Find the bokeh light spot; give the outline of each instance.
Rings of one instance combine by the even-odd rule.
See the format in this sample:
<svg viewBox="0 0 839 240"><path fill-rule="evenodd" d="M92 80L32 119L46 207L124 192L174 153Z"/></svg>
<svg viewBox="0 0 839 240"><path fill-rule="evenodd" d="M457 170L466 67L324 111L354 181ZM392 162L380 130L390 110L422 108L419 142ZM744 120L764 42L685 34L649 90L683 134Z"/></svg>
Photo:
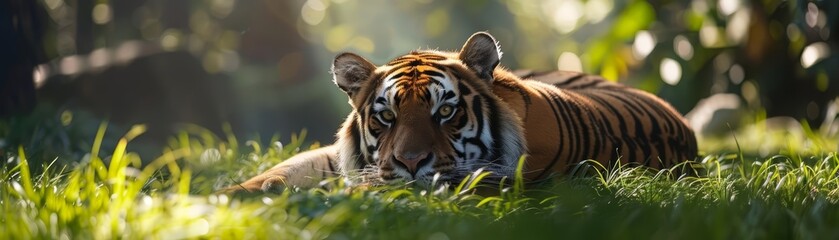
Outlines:
<svg viewBox="0 0 839 240"><path fill-rule="evenodd" d="M679 35L674 38L674 50L681 58L685 60L689 60L692 59L694 53L694 49L692 45L688 39L682 35Z"/></svg>
<svg viewBox="0 0 839 240"><path fill-rule="evenodd" d="M613 0L588 0L585 5L585 16L589 23L597 23L601 21L606 17L607 17L612 10L614 6Z"/></svg>
<svg viewBox="0 0 839 240"><path fill-rule="evenodd" d="M352 42L352 44L353 48L357 49L362 52L368 53L372 53L375 49L375 45L373 41L369 38L365 37L355 37Z"/></svg>
<svg viewBox="0 0 839 240"><path fill-rule="evenodd" d="M808 26L812 27L816 27L817 24L819 19L819 10L816 4L812 2L809 2L807 6L807 11L805 14L805 21Z"/></svg>
<svg viewBox="0 0 839 240"><path fill-rule="evenodd" d="M73 115L72 111L66 110L64 112L63 110L60 116L61 122L61 124L66 127L71 124L73 119Z"/></svg>
<svg viewBox="0 0 839 240"><path fill-rule="evenodd" d="M738 44L743 42L748 35L748 27L749 25L751 12L747 9L742 9L733 14L728 23L726 29L726 35L728 39L732 43Z"/></svg>
<svg viewBox="0 0 839 240"><path fill-rule="evenodd" d="M205 218L200 218L190 222L182 232L172 235L179 236L185 238L193 238L203 236L209 233L210 228L210 224ZM199 215L204 213L208 207L199 205L192 208L193 213L189 213L192 215Z"/></svg>
<svg viewBox="0 0 839 240"><path fill-rule="evenodd" d="M584 12L583 5L577 0L564 0L560 1L546 1L542 9L553 9L552 17L554 25L561 33L569 33L575 29L579 20L582 16L583 10Z"/></svg>
<svg viewBox="0 0 839 240"><path fill-rule="evenodd" d="M176 49L177 49L180 44L181 40L181 33L179 30L175 29L168 29L162 34L161 41L160 39L162 48L167 51L172 51Z"/></svg>
<svg viewBox="0 0 839 240"><path fill-rule="evenodd" d="M111 21L112 17L112 12L110 7L108 4L100 3L95 6L92 11L92 18L95 24L105 24Z"/></svg>
<svg viewBox="0 0 839 240"><path fill-rule="evenodd" d="M674 85L678 84L681 78L682 72L681 67L677 61L669 58L664 58L661 63L660 68L660 74L664 82L670 85Z"/></svg>
<svg viewBox="0 0 839 240"><path fill-rule="evenodd" d="M209 16L206 12L201 10L198 10L190 15L189 22L190 29L195 33L201 36L210 38L211 31L213 27Z"/></svg>
<svg viewBox="0 0 839 240"><path fill-rule="evenodd" d="M65 75L72 75L80 73L84 67L84 63L83 59L79 56L75 55L77 56L71 56L63 58L60 62L60 72Z"/></svg>
<svg viewBox="0 0 839 240"><path fill-rule="evenodd" d="M736 85L742 83L745 77L745 72L743 68L738 64L733 64L729 70L729 74L728 75L731 82Z"/></svg>
<svg viewBox="0 0 839 240"><path fill-rule="evenodd" d="M798 41L801 37L802 36L801 32L799 28L793 24L789 24L787 27L787 36L791 42Z"/></svg>
<svg viewBox="0 0 839 240"><path fill-rule="evenodd" d="M699 36L701 45L708 48L714 47L718 47L721 45L720 36L720 31L718 27L711 21L706 21L703 22L701 29L700 27Z"/></svg>
<svg viewBox="0 0 839 240"><path fill-rule="evenodd" d="M334 27L327 31L325 36L323 40L325 46L329 51L336 52L346 47L346 45L351 38L352 30L348 25L340 25Z"/></svg>
<svg viewBox="0 0 839 240"><path fill-rule="evenodd" d="M808 68L823 59L828 57L830 49L826 43L822 42L816 42L805 47L802 53L801 58L801 63L804 68Z"/></svg>
<svg viewBox="0 0 839 240"><path fill-rule="evenodd" d="M691 8L694 12L702 14L706 13L709 9L708 4L706 0L693 0L691 3Z"/></svg>
<svg viewBox="0 0 839 240"><path fill-rule="evenodd" d="M117 62L124 63L129 61L139 56L141 52L141 45L143 44L138 41L131 41L120 44L117 48L115 55L115 59Z"/></svg>
<svg viewBox="0 0 839 240"><path fill-rule="evenodd" d="M202 64L204 68L207 72L212 74L220 72L221 70L220 62L222 61L221 58L221 54L215 51L208 51L204 56L202 60Z"/></svg>
<svg viewBox="0 0 839 240"><path fill-rule="evenodd" d="M648 31L640 31L636 34L634 43L632 48L633 50L633 55L639 60L644 58L650 54L655 47L656 41L652 34Z"/></svg>
<svg viewBox="0 0 839 240"><path fill-rule="evenodd" d="M759 104L759 100L758 91L756 84L752 81L745 81L741 86L741 93L744 99L748 102L750 106L755 106Z"/></svg>
<svg viewBox="0 0 839 240"><path fill-rule="evenodd" d="M714 58L713 63L714 69L717 73L722 74L731 67L733 61L732 59L733 57L727 52L723 52L719 54Z"/></svg>
<svg viewBox="0 0 839 240"><path fill-rule="evenodd" d="M95 50L91 52L88 58L88 62L91 67L96 68L104 67L110 63L111 61L112 56L111 55L111 51L106 48L101 48Z"/></svg>
<svg viewBox="0 0 839 240"><path fill-rule="evenodd" d="M45 3L49 9L53 10L63 5L64 3L64 1L62 0L44 0Z"/></svg>
<svg viewBox="0 0 839 240"><path fill-rule="evenodd" d="M571 52L564 52L559 56L558 63L558 70L565 71L582 72L582 64L580 58L575 54Z"/></svg>
<svg viewBox="0 0 839 240"><path fill-rule="evenodd" d="M33 78L34 84L36 88L39 88L44 85L45 82L50 73L49 68L47 64L42 64L38 66L33 70Z"/></svg>
<svg viewBox="0 0 839 240"><path fill-rule="evenodd" d="M322 22L325 16L326 5L323 1L319 0L308 0L303 6L301 12L301 17L303 21L310 25L317 25Z"/></svg>
<svg viewBox="0 0 839 240"><path fill-rule="evenodd" d="M210 7L214 16L221 18L225 18L226 17L231 13L234 8L234 3L236 3L232 0L212 0Z"/></svg>
<svg viewBox="0 0 839 240"><path fill-rule="evenodd" d="M740 0L719 0L717 4L718 9L721 14L724 15L730 15L736 11L740 8L741 4Z"/></svg>

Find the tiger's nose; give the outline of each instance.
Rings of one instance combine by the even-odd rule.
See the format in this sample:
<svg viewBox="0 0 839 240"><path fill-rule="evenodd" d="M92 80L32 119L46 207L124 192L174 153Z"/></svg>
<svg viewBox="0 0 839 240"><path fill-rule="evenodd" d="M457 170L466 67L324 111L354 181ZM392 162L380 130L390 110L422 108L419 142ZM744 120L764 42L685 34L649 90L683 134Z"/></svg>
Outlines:
<svg viewBox="0 0 839 240"><path fill-rule="evenodd" d="M395 155L396 160L404 166L412 175L415 174L420 164L424 160L428 158L429 152L418 152L414 153L410 152L402 153Z"/></svg>

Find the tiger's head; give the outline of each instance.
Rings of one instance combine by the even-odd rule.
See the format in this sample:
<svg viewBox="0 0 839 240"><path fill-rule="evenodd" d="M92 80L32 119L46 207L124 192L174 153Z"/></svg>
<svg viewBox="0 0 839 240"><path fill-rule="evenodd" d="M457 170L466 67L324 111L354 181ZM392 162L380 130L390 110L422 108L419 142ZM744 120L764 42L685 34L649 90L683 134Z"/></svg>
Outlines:
<svg viewBox="0 0 839 240"><path fill-rule="evenodd" d="M414 181L422 185L431 185L434 181L444 183L456 183L478 169L490 170L495 178L512 177L519 157L525 152L525 145L521 121L508 105L492 93L493 74L500 60L501 54L497 43L491 35L480 31L470 37L459 52L414 51L378 67L364 58L351 53L339 54L335 59L332 68L334 83L349 96L349 102L353 108L337 137L339 165L344 176L352 176L364 172L386 182L398 180Z"/></svg>

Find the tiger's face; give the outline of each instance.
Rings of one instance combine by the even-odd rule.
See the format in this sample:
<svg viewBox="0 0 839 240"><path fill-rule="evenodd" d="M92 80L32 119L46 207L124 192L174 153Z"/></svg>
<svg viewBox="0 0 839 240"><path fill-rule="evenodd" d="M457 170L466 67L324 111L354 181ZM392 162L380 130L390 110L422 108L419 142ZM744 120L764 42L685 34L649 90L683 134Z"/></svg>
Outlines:
<svg viewBox="0 0 839 240"><path fill-rule="evenodd" d="M350 53L341 54L336 57L332 69L335 83L348 94L353 110L338 135L338 145L342 147L338 155L342 171L347 177L359 172L373 173L384 182L400 180L417 182L422 185L429 185L435 182L456 182L480 168L493 172L495 178L512 177L517 160L524 150L524 140L520 121L504 102L491 92L493 72L499 61L501 54L494 39L486 33L477 33L470 38L459 53L428 51L416 51L395 59L384 65L378 67L361 57Z"/></svg>

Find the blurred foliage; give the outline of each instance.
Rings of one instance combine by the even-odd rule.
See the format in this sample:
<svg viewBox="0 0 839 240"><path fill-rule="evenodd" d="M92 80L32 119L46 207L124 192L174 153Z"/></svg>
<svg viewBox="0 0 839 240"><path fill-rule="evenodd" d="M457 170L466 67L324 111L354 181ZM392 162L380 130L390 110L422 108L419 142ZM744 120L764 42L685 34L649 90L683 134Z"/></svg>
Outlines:
<svg viewBox="0 0 839 240"><path fill-rule="evenodd" d="M839 4L832 1L730 0L653 1L573 0L517 1L445 1L423 0L393 2L381 0L367 1L341 0L270 1L246 1L224 0L176 2L160 0L131 1L41 0L56 27L47 29L51 37L43 44L52 58L87 53L93 62L96 48L115 48L118 56L121 44L133 40L155 43L164 51L185 50L199 56L207 73L231 73L238 88L262 99L277 88L267 83L279 80L281 88L295 88L288 83L310 80L326 82L330 59L339 51L355 51L379 63L416 48L457 49L467 36L476 31L487 30L499 39L505 51L504 65L514 69L527 68L539 70L568 69L594 73L657 93L671 102L682 112L688 112L699 99L718 93L737 93L752 110L767 108L770 116L785 115L808 120L818 125L825 118L827 102L839 93L837 78L836 32L839 15ZM330 87L327 83L305 89L310 93ZM341 98L329 98L341 109L346 109ZM247 100L241 104L271 104L260 100ZM295 96L281 99L287 102L306 97Z"/></svg>
<svg viewBox="0 0 839 240"><path fill-rule="evenodd" d="M702 135L712 132L722 133L777 116L789 116L805 125L829 136L839 136L839 94L837 40L839 9L838 1L766 0L697 0L681 1L549 0L539 1L481 0L459 1L416 0L409 1L355 0L238 1L234 0L185 1L149 0L129 1L85 0L37 0L46 11L43 48L50 61L35 71L36 86L75 81L61 76L89 77L110 66L135 66L125 63L147 56L166 57L165 52L180 52L195 56L196 65L211 75L184 73L187 77L221 86L205 95L194 95L195 88L172 83L177 80L147 81L165 93L161 104L190 108L173 111L190 112L198 105L223 105L218 112L199 110L229 123L238 135L287 133L309 128L310 138L328 143L349 108L345 96L331 84L328 70L332 57L339 52L352 50L379 64L418 47L456 51L472 32L487 30L499 40L505 53L501 64L511 69L572 70L592 73L658 94L684 114L695 108L700 99L727 93L737 96L726 100L735 113L721 119L719 102L692 116L691 121L705 117L705 121L694 124ZM148 58L140 71L159 74L139 75L128 70L107 76L114 82L169 74L186 66ZM34 141L35 127L5 123L0 126L0 134L19 134L5 139L6 147ZM52 122L64 111L85 112L86 108L72 99L53 103ZM93 113L100 120L127 112L142 112L118 107L110 113ZM118 102L107 98L143 95L113 93L85 104ZM60 93L98 95L84 85ZM137 78L119 78L120 73L144 76ZM226 102L201 101L206 96ZM111 122L128 126L138 122ZM93 139L89 130L81 139ZM148 129L162 129L152 123ZM214 130L219 126L202 126Z"/></svg>

